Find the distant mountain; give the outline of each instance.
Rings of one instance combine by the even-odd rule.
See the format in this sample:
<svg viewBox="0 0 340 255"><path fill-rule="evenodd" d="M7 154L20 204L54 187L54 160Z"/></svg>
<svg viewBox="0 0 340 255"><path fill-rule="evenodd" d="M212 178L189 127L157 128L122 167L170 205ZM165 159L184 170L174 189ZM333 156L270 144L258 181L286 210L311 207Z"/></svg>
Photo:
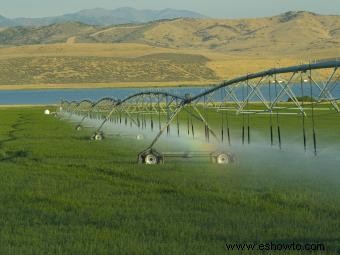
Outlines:
<svg viewBox="0 0 340 255"><path fill-rule="evenodd" d="M237 19L233 20L225 19L193 19L183 18L150 22L139 24L128 24L108 26L100 26L88 25L77 22L69 22L39 27L14 27L0 30L0 45L19 45L53 43L138 43L154 46L169 48L186 48L207 49L238 54L246 52L259 55L271 52L291 52L291 54L308 50L324 51L333 49L340 50L340 16L323 15L307 12L289 12L277 16L253 19ZM102 9L84 11L83 16L87 14L92 16L103 15ZM130 15L135 20L142 18Z"/></svg>
<svg viewBox="0 0 340 255"><path fill-rule="evenodd" d="M78 22L65 22L67 23L48 25L50 26L36 27L21 27L17 26L0 31L0 44L11 44L20 45L37 44L54 43L63 42L70 38L77 36L80 36L84 34L93 33L99 29L92 26L83 24Z"/></svg>
<svg viewBox="0 0 340 255"><path fill-rule="evenodd" d="M84 10L74 14L64 15L63 17L70 20L75 19L80 22L87 23L85 24L102 25L123 24L126 23L142 23L159 20L165 19L184 18L205 18L201 14L190 11L184 10L166 9L158 11L154 10L139 10L132 8L125 7L113 10L99 9L101 8L94 9Z"/></svg>
<svg viewBox="0 0 340 255"><path fill-rule="evenodd" d="M0 15L0 27L6 27L13 26L17 25L14 21L5 17Z"/></svg>
<svg viewBox="0 0 340 255"><path fill-rule="evenodd" d="M258 71L278 65L293 65L306 59L338 57L340 50L340 16L323 15L307 12L289 12L280 15L262 18L242 19L202 19L180 18L154 21L143 23L111 25L89 25L74 21L34 27L20 26L0 28L0 84L51 84L131 82L162 82L197 81L205 83L209 80L226 79L249 72ZM96 16L92 9L91 17ZM21 48L11 46L23 45ZM99 16L102 10L98 9Z"/></svg>
<svg viewBox="0 0 340 255"><path fill-rule="evenodd" d="M195 12L184 10L167 9L156 11L158 10L139 10L127 7L125 8L121 8L110 10L100 8L84 10L75 13L67 14L61 16L41 18L21 18L9 19L0 16L0 26L4 27L13 26L46 26L54 24L69 22L79 22L90 25L101 25L103 26L130 23L142 23L164 19L185 18L204 18L205 16Z"/></svg>

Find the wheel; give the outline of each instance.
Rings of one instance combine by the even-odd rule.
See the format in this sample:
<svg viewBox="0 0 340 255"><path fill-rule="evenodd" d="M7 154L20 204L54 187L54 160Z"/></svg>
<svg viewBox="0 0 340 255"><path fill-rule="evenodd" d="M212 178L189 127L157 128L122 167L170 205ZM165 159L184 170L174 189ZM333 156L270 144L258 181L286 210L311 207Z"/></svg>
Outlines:
<svg viewBox="0 0 340 255"><path fill-rule="evenodd" d="M212 153L211 156L212 163L223 165L225 165L229 164L234 163L234 156L232 154L223 152L215 152L217 153Z"/></svg>
<svg viewBox="0 0 340 255"><path fill-rule="evenodd" d="M145 164L149 165L153 165L158 164L159 160L158 160L157 156L156 156L153 154L150 154L146 155L144 160Z"/></svg>
<svg viewBox="0 0 340 255"><path fill-rule="evenodd" d="M139 140L143 140L144 138L144 136L139 134L139 135L136 136L136 139Z"/></svg>
<svg viewBox="0 0 340 255"><path fill-rule="evenodd" d="M149 165L163 164L164 162L164 156L160 153L153 149L147 149L139 154L138 157L138 163Z"/></svg>
<svg viewBox="0 0 340 255"><path fill-rule="evenodd" d="M100 134L96 134L95 136L95 140L99 141L103 139L102 135Z"/></svg>
<svg viewBox="0 0 340 255"><path fill-rule="evenodd" d="M230 159L229 155L225 154L226 153L222 153L216 156L216 163L219 164L228 164L230 163Z"/></svg>
<svg viewBox="0 0 340 255"><path fill-rule="evenodd" d="M99 141L103 140L103 135L99 133L96 133L94 136L94 140Z"/></svg>

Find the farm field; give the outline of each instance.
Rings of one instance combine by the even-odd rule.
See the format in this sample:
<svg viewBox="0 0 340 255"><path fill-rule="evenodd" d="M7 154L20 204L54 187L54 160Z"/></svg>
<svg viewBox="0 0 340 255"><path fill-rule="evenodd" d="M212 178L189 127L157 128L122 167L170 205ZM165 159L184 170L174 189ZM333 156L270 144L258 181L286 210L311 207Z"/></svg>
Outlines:
<svg viewBox="0 0 340 255"><path fill-rule="evenodd" d="M74 129L75 124L68 120L43 115L44 107L13 107L0 109L0 203L0 254L241 254L237 251L226 251L225 243L323 243L328 250L317 254L340 254L340 177L337 152L326 147L335 148L339 140L339 119L326 114L318 117L317 132L325 135L320 137L321 155L319 159L302 153L297 155L294 145L284 144L284 151L255 146L248 149L235 145L238 141L233 140L232 150L237 154L238 162L232 165L224 166L213 165L208 162L182 162L170 161L163 165L152 166L136 165L136 156L145 146L146 141L136 142L136 139L118 136L98 142L88 140L94 130L88 128L78 132ZM299 134L295 133L299 123L292 124L290 117L282 117L281 121L286 135L292 140L299 140ZM252 125L260 134L266 128L263 119L252 118ZM235 138L241 120L235 117L232 128ZM285 251L277 254L301 254ZM218 126L218 118L210 113L209 118L215 118ZM255 151L260 148L264 151L261 155ZM262 254L257 251L242 254Z"/></svg>

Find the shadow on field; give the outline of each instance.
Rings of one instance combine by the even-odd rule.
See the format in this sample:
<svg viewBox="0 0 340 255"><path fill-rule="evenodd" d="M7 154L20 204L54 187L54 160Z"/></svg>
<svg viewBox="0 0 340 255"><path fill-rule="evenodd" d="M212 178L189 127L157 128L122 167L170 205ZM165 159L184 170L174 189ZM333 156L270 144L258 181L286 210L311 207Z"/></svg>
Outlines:
<svg viewBox="0 0 340 255"><path fill-rule="evenodd" d="M118 172L111 169L110 169L97 168L93 170L100 174L104 175L121 179L129 180L130 181L145 182L146 178L141 177L131 174L133 173L125 172Z"/></svg>
<svg viewBox="0 0 340 255"><path fill-rule="evenodd" d="M21 128L21 126L32 123L32 122L27 119L23 114L19 114L16 122L10 126L10 130L8 133L8 138L0 141L0 147L3 147L4 142L5 143L14 141L18 139L18 138L15 134L18 132L26 130L23 128Z"/></svg>
<svg viewBox="0 0 340 255"><path fill-rule="evenodd" d="M10 161L12 162L16 160L16 159L23 158L27 158L29 156L29 152L28 152L24 150L20 150L16 151L12 151L0 152L0 161Z"/></svg>
<svg viewBox="0 0 340 255"><path fill-rule="evenodd" d="M82 141L90 141L91 139L91 137L87 135L83 135L81 136L72 136L71 138L75 140Z"/></svg>

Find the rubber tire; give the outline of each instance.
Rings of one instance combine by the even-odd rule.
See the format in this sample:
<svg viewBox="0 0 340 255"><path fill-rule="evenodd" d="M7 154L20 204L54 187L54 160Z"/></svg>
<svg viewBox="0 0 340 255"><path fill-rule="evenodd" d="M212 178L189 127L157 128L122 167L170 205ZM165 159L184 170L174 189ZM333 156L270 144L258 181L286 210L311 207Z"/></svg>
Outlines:
<svg viewBox="0 0 340 255"><path fill-rule="evenodd" d="M151 154L147 154L144 159L144 163L147 165L155 165L159 163L159 159L155 155L150 153Z"/></svg>
<svg viewBox="0 0 340 255"><path fill-rule="evenodd" d="M216 157L216 163L221 165L225 165L229 164L231 160L230 161L230 157L227 154L223 153L219 154Z"/></svg>
<svg viewBox="0 0 340 255"><path fill-rule="evenodd" d="M100 134L95 134L94 139L94 140L99 141L103 140L103 136Z"/></svg>

